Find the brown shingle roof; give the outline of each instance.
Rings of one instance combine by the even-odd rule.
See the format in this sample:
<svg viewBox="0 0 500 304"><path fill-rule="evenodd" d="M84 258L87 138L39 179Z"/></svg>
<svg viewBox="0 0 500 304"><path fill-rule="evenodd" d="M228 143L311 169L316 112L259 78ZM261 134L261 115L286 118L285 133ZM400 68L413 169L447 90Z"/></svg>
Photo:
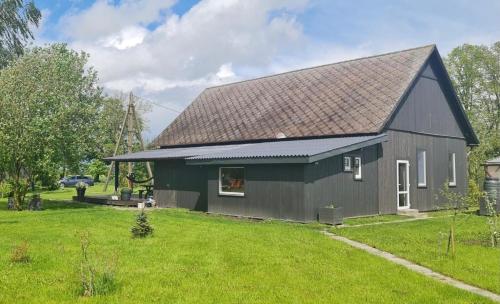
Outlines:
<svg viewBox="0 0 500 304"><path fill-rule="evenodd" d="M202 92L154 141L155 146L188 145L275 139L278 133L283 133L289 138L313 137L377 133L381 130L402 96L436 46L432 45L413 49L299 70L256 79L209 88Z"/></svg>

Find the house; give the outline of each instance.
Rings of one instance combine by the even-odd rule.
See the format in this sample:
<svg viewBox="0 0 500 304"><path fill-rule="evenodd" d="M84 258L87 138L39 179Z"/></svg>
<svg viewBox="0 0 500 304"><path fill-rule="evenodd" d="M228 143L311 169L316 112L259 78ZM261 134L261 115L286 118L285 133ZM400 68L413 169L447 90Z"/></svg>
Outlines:
<svg viewBox="0 0 500 304"><path fill-rule="evenodd" d="M159 149L107 158L116 161L154 161L154 197L162 207L179 207L215 213L262 218L276 218L306 222L317 220L318 208L332 204L343 207L345 217L396 213L402 209L432 210L439 207L438 190L447 182L453 191L467 192L466 147L477 145L478 140L460 104L436 47L432 45L407 50L320 66L209 88L202 92L153 142Z"/></svg>

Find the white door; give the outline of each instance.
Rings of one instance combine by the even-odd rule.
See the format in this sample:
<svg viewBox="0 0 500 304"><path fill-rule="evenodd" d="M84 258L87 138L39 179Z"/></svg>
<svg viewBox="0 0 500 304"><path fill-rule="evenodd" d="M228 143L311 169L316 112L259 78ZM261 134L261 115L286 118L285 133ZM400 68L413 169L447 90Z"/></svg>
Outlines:
<svg viewBox="0 0 500 304"><path fill-rule="evenodd" d="M398 209L406 209L410 207L410 195L409 190L410 192L409 173L409 161L405 160L397 160L397 203Z"/></svg>

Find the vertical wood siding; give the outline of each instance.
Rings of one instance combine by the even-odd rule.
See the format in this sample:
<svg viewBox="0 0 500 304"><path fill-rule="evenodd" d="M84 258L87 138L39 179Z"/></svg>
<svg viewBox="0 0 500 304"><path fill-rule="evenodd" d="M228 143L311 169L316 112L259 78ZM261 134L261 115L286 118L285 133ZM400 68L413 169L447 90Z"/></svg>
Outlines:
<svg viewBox="0 0 500 304"><path fill-rule="evenodd" d="M391 123L388 129L448 136L451 137L465 138L449 104L435 76L432 77L420 77L411 91L403 102L402 105ZM424 71L424 75L429 75L433 72L429 65Z"/></svg>
<svg viewBox="0 0 500 304"><path fill-rule="evenodd" d="M155 162L154 171L155 182L154 197L160 207L171 207L186 208L192 210L203 211L207 211L207 199L206 192L207 188L206 175L206 169L199 166L189 166L185 165L184 160L170 160L168 161L159 161Z"/></svg>
<svg viewBox="0 0 500 304"><path fill-rule="evenodd" d="M362 161L362 180L354 180L353 172L343 172L343 154L319 161L315 164L307 164L305 170L305 181L306 185L305 198L305 211L309 220L314 220L317 214L318 208L332 204L343 207L344 216L348 217L354 216L378 214L378 144L345 154L353 157L361 155Z"/></svg>
<svg viewBox="0 0 500 304"><path fill-rule="evenodd" d="M466 144L464 139L447 138L441 137L409 133L389 130L387 132L389 141L381 144L380 148L383 155L378 162L380 175L379 184L379 201L381 213L393 213L397 212L396 182L396 160L408 160L410 164L410 208L422 211L434 210L443 205L443 200L439 198L439 190L447 180L448 176L448 153L452 152L456 153L456 170L457 186L450 189L462 193L466 193L467 187L467 175ZM416 157L418 149L426 150L427 187L417 187L417 166Z"/></svg>
<svg viewBox="0 0 500 304"><path fill-rule="evenodd" d="M208 178L208 211L215 213L262 218L271 218L286 219L300 221L305 221L304 210L304 165L300 164L277 164L275 165L231 165L245 168L245 197L240 197L219 195L218 187L219 171L219 166L207 166Z"/></svg>

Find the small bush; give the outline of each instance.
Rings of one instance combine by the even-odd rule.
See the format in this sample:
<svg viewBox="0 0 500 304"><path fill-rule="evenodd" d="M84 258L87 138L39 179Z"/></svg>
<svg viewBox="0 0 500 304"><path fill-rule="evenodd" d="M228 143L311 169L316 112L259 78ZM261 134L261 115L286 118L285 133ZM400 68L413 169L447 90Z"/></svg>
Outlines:
<svg viewBox="0 0 500 304"><path fill-rule="evenodd" d="M14 263L29 263L31 259L30 258L28 252L29 246L27 242L23 241L18 245L14 246L11 256L11 262Z"/></svg>
<svg viewBox="0 0 500 304"><path fill-rule="evenodd" d="M88 232L86 232L81 234L81 261L80 265L81 287L80 295L87 297L91 297L97 295L106 295L116 290L117 285L115 275L116 263L115 265L116 257L100 263L91 259L89 250L90 240Z"/></svg>
<svg viewBox="0 0 500 304"><path fill-rule="evenodd" d="M137 215L135 224L131 229L132 237L137 238L137 237L142 238L152 235L154 229L153 228L149 223L146 213L142 211Z"/></svg>

